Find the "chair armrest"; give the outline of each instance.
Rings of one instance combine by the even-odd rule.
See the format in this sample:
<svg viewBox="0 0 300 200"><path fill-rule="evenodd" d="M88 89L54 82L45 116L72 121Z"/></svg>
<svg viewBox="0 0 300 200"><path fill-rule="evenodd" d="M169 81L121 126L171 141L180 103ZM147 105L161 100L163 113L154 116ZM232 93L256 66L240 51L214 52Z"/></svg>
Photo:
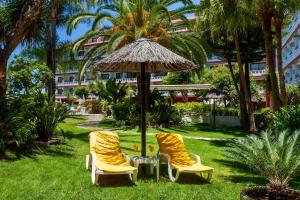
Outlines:
<svg viewBox="0 0 300 200"><path fill-rule="evenodd" d="M169 154L165 154L165 153L158 152L158 154L159 158L163 158L167 160L168 163L171 163L171 158Z"/></svg>
<svg viewBox="0 0 300 200"><path fill-rule="evenodd" d="M189 154L195 159L197 163L201 164L201 159L199 155L192 153Z"/></svg>
<svg viewBox="0 0 300 200"><path fill-rule="evenodd" d="M122 153L125 159L130 166L131 163L131 156L125 153Z"/></svg>

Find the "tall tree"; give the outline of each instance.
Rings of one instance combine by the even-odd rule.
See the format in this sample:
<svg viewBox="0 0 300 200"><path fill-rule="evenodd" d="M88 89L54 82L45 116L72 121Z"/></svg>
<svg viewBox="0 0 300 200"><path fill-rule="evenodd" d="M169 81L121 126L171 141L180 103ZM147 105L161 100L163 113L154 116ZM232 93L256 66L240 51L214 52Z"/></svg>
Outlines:
<svg viewBox="0 0 300 200"><path fill-rule="evenodd" d="M282 31L285 22L288 18L290 16L298 9L300 9L300 5L299 1L295 0L274 0L275 5L274 8L273 19L272 21L275 28L275 38L276 42L277 58L277 63L279 79L281 101L283 105L287 105L288 101L287 102L287 97L285 83L285 79L283 71L282 60Z"/></svg>
<svg viewBox="0 0 300 200"><path fill-rule="evenodd" d="M5 95L7 87L6 84L6 76L7 64L8 60L12 53L19 44L25 39L26 35L30 30L31 26L35 23L40 16L42 12L44 0L13 0L9 1L5 1L0 4L0 96Z"/></svg>
<svg viewBox="0 0 300 200"><path fill-rule="evenodd" d="M278 81L276 73L274 54L273 40L272 29L272 18L274 15L275 5L274 0L255 0L250 2L253 4L251 4L252 8L256 11L258 18L261 22L264 35L265 47L265 49L270 78L271 86L271 107L273 111L275 111L279 109L281 105L281 102L279 92Z"/></svg>
<svg viewBox="0 0 300 200"><path fill-rule="evenodd" d="M143 37L159 43L180 55L193 61L201 67L206 61L206 53L197 34L189 32L180 31L180 30L190 29L193 23L187 19L186 14L194 12L194 6L191 0L120 0L122 1L112 0L110 4L101 4L96 12L87 11L74 16L69 21L69 32L78 24L92 19L91 30L84 36L75 41L73 51L77 52L81 50L84 44L93 38L98 38L102 36L107 42L104 44L99 44L89 49L84 58L85 62L81 71L81 75L83 75L84 69L88 67L107 52L111 52L125 45ZM169 11L167 7L179 2L183 3L182 7ZM108 28L105 24L111 24Z"/></svg>
<svg viewBox="0 0 300 200"><path fill-rule="evenodd" d="M219 34L221 30L226 30L227 34L233 38L234 43L237 57L237 61L239 69L240 86L240 90L241 100L244 96L245 99L247 112L249 116L249 123L251 132L256 132L255 119L254 121L253 106L251 100L251 95L249 90L247 84L245 73L245 64L242 58L242 48L241 46L242 36L247 28L251 26L251 22L253 14L247 8L247 4L242 0L208 0L203 2L207 10L206 12L207 16L203 17L207 19L211 29L211 33L214 37ZM241 109L243 109L242 106L243 100L239 103L241 103Z"/></svg>

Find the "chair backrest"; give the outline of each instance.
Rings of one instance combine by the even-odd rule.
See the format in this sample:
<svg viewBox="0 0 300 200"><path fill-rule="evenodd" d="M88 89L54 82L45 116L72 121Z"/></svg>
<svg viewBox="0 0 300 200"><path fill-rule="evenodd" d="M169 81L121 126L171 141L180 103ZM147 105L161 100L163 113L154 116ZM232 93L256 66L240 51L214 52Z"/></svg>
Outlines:
<svg viewBox="0 0 300 200"><path fill-rule="evenodd" d="M119 142L119 138L118 134L113 132L107 131L94 131L96 132L91 132L89 136L90 144L90 151L95 153L98 160L107 164L116 165L118 165L126 163L126 161L121 151L120 143Z"/></svg>
<svg viewBox="0 0 300 200"><path fill-rule="evenodd" d="M168 133L160 133L156 135L156 136L159 147L159 151L162 153L168 154L171 158L171 162L173 165L182 166L189 166L193 164L194 162L187 151L183 142L182 136L178 134Z"/></svg>

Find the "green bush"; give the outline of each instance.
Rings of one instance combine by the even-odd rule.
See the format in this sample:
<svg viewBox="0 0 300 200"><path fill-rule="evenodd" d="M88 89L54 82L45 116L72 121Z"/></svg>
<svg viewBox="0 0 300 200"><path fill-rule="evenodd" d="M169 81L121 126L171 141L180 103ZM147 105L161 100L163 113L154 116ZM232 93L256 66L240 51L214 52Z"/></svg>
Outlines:
<svg viewBox="0 0 300 200"><path fill-rule="evenodd" d="M168 104L159 104L155 106L155 110L152 111L151 114L150 120L152 124L168 126L171 123L175 124L180 122L182 117L182 116L176 107L172 106Z"/></svg>
<svg viewBox="0 0 300 200"><path fill-rule="evenodd" d="M211 106L207 104L198 102L188 102L184 103L178 103L174 104L175 108L179 111L181 115L201 115L206 113L211 110Z"/></svg>
<svg viewBox="0 0 300 200"><path fill-rule="evenodd" d="M49 99L43 96L44 95L39 95L36 99L36 104L32 107L30 111L33 117L33 121L32 124L34 131L39 138L40 139L44 141L46 141L50 139L53 135L58 124L64 120L68 115L68 111L61 105L56 105L55 101L51 98Z"/></svg>
<svg viewBox="0 0 300 200"><path fill-rule="evenodd" d="M271 110L268 108L263 108L258 111L255 112L254 115L256 126L257 130L260 131L265 130L269 128L271 128L272 114Z"/></svg>
<svg viewBox="0 0 300 200"><path fill-rule="evenodd" d="M14 96L8 96L0 98L0 155L4 153L5 145L8 141L12 141L18 144L21 142L26 142L31 139L35 137L29 130L30 126L31 117L28 113L27 109L30 104L26 98L22 98Z"/></svg>
<svg viewBox="0 0 300 200"><path fill-rule="evenodd" d="M239 114L240 110L236 108L230 107L217 107L216 110L216 115L219 116L239 116Z"/></svg>
<svg viewBox="0 0 300 200"><path fill-rule="evenodd" d="M115 120L120 121L125 121L126 123L127 124L134 125L138 124L139 119L138 115L139 111L138 105L133 101L129 99L125 99L113 105L112 104L113 117Z"/></svg>
<svg viewBox="0 0 300 200"><path fill-rule="evenodd" d="M249 169L262 177L266 178L269 182L268 186L269 192L269 199L274 199L281 200L285 199L285 191L287 190L289 181L296 177L300 169L300 160L299 147L298 143L300 138L300 132L296 131L290 135L287 131L284 131L274 135L272 131L267 131L259 135L250 135L245 138L241 138L233 142L229 148L226 148L226 156L232 160L248 167Z"/></svg>
<svg viewBox="0 0 300 200"><path fill-rule="evenodd" d="M275 130L280 131L288 129L288 130L293 131L299 129L300 129L300 104L296 104L298 105L293 105L284 107L280 109L280 110L274 113L273 120L273 126Z"/></svg>

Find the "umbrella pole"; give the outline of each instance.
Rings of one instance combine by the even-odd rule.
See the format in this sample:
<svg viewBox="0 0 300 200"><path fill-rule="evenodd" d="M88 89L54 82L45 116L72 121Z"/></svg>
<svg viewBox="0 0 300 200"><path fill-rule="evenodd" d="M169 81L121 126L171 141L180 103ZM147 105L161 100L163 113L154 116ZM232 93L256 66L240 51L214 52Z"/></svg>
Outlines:
<svg viewBox="0 0 300 200"><path fill-rule="evenodd" d="M146 75L145 71L146 63L144 62L142 63L141 64L141 82L140 80L141 88L141 92L140 96L141 104L141 117L140 121L141 125L141 139L142 143L141 154L142 156L146 156L146 101L146 94L145 96L146 88Z"/></svg>

